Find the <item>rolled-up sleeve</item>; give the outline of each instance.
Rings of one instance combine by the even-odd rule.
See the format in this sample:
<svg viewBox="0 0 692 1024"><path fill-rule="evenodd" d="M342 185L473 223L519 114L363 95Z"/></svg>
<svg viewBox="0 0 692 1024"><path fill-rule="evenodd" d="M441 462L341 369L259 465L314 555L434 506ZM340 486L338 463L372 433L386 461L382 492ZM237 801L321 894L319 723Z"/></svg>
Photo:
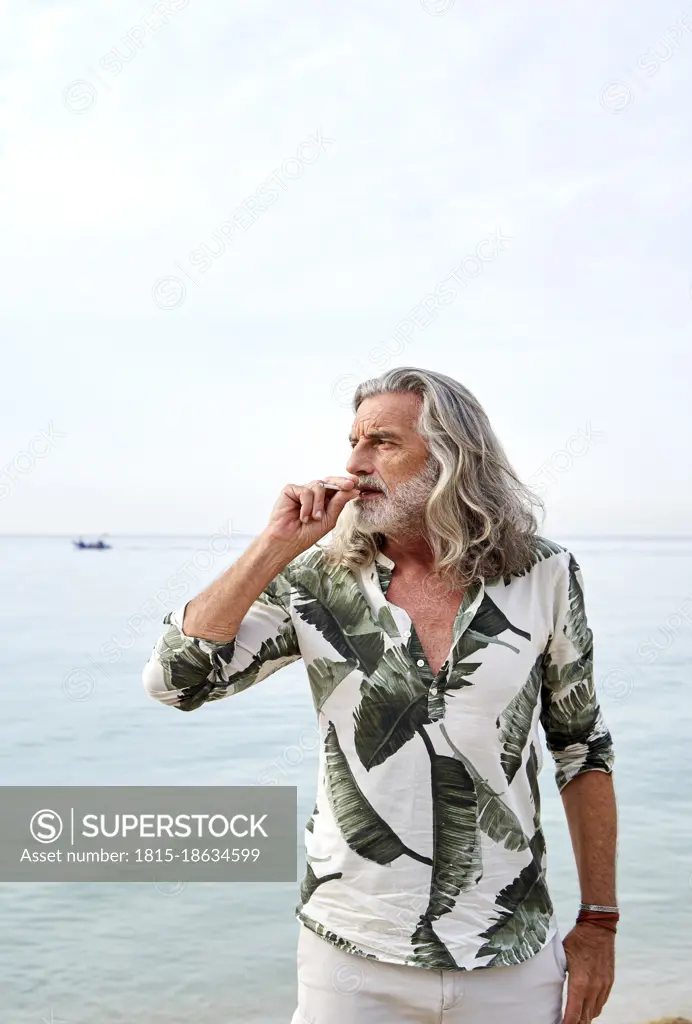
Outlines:
<svg viewBox="0 0 692 1024"><path fill-rule="evenodd" d="M561 565L556 583L554 629L544 652L541 692L541 723L545 732L547 746L555 761L557 786L560 791L576 776L592 769L612 773L614 762L614 752L612 738L604 720L595 689L593 655L593 634L587 623L582 572L573 554L566 550L559 556Z"/></svg>
<svg viewBox="0 0 692 1024"><path fill-rule="evenodd" d="M291 582L289 565L272 580L253 603L244 617L234 638L229 641L213 641L184 635L182 625L186 604L164 617L165 630L159 638L143 671L142 679L146 692L154 699L184 711L191 711L205 703L238 693L258 683L279 669L299 659L301 654L290 611Z"/></svg>

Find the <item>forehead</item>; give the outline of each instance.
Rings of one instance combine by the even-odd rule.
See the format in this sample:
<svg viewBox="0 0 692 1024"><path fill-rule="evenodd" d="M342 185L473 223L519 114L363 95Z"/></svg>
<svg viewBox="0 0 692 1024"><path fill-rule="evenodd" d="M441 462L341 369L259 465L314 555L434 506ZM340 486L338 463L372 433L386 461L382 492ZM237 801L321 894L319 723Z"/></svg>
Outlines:
<svg viewBox="0 0 692 1024"><path fill-rule="evenodd" d="M422 405L420 397L413 393L389 393L366 398L361 402L354 419L350 434L350 440L372 433L388 434L401 438L407 438L416 433L416 425Z"/></svg>

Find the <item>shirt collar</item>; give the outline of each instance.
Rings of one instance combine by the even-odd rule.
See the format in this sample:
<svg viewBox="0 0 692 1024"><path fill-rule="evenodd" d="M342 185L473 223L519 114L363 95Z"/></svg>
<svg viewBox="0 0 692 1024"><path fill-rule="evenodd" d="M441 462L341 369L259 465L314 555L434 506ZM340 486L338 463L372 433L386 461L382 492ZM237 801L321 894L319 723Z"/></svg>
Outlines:
<svg viewBox="0 0 692 1024"><path fill-rule="evenodd" d="M373 577L376 576L379 581L381 591L386 598L388 587L392 577L395 564L393 560L388 557L378 550L375 556L372 572Z"/></svg>
<svg viewBox="0 0 692 1024"><path fill-rule="evenodd" d="M486 588L486 581L484 576L477 578L467 587L459 607L453 624L452 649L453 652L460 638L469 626L480 607L485 596ZM388 588L392 578L395 562L378 549L374 558L374 562L371 568L372 578L378 580L382 594L386 601Z"/></svg>
<svg viewBox="0 0 692 1024"><path fill-rule="evenodd" d="M379 549L378 549L375 555L374 560L377 565L388 571L388 575L391 576L396 563ZM488 582L484 576L481 576L476 579L484 585ZM378 568L378 575L382 575Z"/></svg>

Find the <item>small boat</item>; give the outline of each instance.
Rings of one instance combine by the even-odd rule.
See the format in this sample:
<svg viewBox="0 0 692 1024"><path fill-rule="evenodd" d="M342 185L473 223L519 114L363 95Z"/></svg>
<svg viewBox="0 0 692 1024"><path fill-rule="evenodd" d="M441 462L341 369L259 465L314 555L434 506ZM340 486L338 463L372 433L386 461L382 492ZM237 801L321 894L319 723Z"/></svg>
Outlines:
<svg viewBox="0 0 692 1024"><path fill-rule="evenodd" d="M78 549L90 549L99 550L110 549L112 546L101 539L91 542L86 542L81 538L77 541L73 541L74 546Z"/></svg>

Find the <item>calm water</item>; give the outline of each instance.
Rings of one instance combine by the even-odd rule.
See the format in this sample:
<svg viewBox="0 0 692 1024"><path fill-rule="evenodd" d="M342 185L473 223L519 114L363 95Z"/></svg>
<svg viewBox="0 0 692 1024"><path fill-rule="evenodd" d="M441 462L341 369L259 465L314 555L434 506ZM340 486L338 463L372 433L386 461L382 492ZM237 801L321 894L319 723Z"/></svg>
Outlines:
<svg viewBox="0 0 692 1024"><path fill-rule="evenodd" d="M235 537L231 546L201 538L114 538L114 551L76 552L65 538L0 539L2 645L2 742L0 746L0 784L200 784L257 785L270 771L281 783L298 786L299 834L313 807L317 761L314 715L303 667L293 664L247 692L186 715L148 699L139 680L166 611L154 596L176 572L187 588L169 606L188 600L237 557L250 539ZM40 1024L42 1018L70 1024L220 1024L232 1021L287 1024L295 1007L296 884L188 884L177 894L162 893L149 884L0 884L0 963L2 1019L15 1024ZM622 908L617 982L601 1021L605 1024L635 1024L665 1015L692 1014L692 981L689 976L690 926L692 919L692 798L690 791L692 620L692 540L571 538L553 536L573 550L584 571L588 617L596 638L596 665L603 710L617 744L616 785L620 808L619 895ZM551 888L563 933L571 926L578 901L576 875L561 805L547 756L541 780Z"/></svg>

